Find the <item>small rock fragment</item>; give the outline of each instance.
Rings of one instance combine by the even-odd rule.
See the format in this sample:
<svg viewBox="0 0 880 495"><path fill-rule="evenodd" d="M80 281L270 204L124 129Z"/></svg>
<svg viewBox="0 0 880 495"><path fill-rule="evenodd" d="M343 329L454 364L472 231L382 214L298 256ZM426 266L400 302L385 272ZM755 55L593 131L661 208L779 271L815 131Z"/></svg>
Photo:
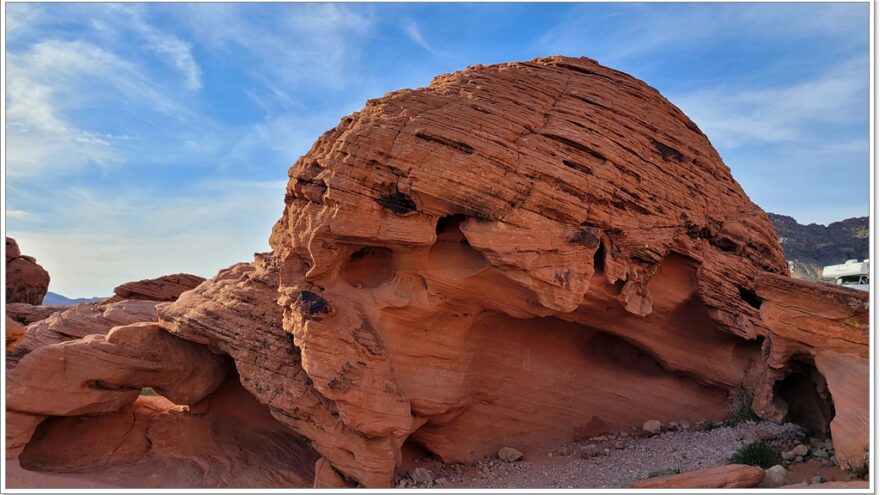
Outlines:
<svg viewBox="0 0 880 495"><path fill-rule="evenodd" d="M432 472L430 470L423 468L415 468L410 475L412 480L417 483L427 483L433 481L434 477Z"/></svg>
<svg viewBox="0 0 880 495"><path fill-rule="evenodd" d="M523 453L518 450L511 447L504 447L499 450L497 454L498 458L506 462L516 462L522 459Z"/></svg>
<svg viewBox="0 0 880 495"><path fill-rule="evenodd" d="M765 477L762 486L769 488L775 488L787 484L789 475L789 472L782 465L775 465L765 470Z"/></svg>
<svg viewBox="0 0 880 495"><path fill-rule="evenodd" d="M600 452L599 448L595 444L592 444L581 447L578 452L578 456L585 459L597 456Z"/></svg>
<svg viewBox="0 0 880 495"><path fill-rule="evenodd" d="M771 440L777 437L777 434L770 430L762 428L755 429L755 433L760 440Z"/></svg>
<svg viewBox="0 0 880 495"><path fill-rule="evenodd" d="M793 448L792 451L796 456L805 456L809 453L809 449L806 445L802 444L800 444Z"/></svg>
<svg viewBox="0 0 880 495"><path fill-rule="evenodd" d="M657 420L647 420L643 425L642 430L648 433L655 434L659 433L662 428L662 423Z"/></svg>

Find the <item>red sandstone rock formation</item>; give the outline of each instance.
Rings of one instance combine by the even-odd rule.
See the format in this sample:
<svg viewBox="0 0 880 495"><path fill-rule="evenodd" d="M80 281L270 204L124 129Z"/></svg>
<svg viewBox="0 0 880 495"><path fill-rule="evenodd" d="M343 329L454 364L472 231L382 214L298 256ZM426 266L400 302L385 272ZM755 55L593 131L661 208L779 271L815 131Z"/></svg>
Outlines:
<svg viewBox="0 0 880 495"><path fill-rule="evenodd" d="M218 390L191 407L179 406L164 398L142 396L115 412L99 415L55 417L40 424L26 448L20 449L20 458L8 463L7 486L16 488L53 487L69 487L74 484L84 487L173 488L206 488L304 486L311 483L316 456L303 439L273 419L262 405L241 388L233 372ZM64 478L58 479L52 473L63 473Z"/></svg>
<svg viewBox="0 0 880 495"><path fill-rule="evenodd" d="M41 347L82 338L90 335L105 334L113 327L141 322L156 321L155 301L126 300L113 302L106 300L98 302L74 305L63 311L55 313L47 318L29 325L24 337L9 349L7 356L7 369L15 366L21 357Z"/></svg>
<svg viewBox="0 0 880 495"><path fill-rule="evenodd" d="M746 384L749 361L760 360L760 338L768 333L753 299L753 279L761 271L786 273L786 264L767 216L748 200L701 131L682 113L646 84L586 59L551 58L475 69L436 78L428 88L387 94L324 135L291 169L285 211L270 240L280 264L284 326L302 352L302 366L321 395L332 401L343 423L366 438L388 439L371 450L372 466L323 455L348 478L374 487L389 484L399 444L410 439L449 462L472 460L500 448L643 424L646 419L722 418L730 391ZM320 453L323 438L312 438Z"/></svg>
<svg viewBox="0 0 880 495"><path fill-rule="evenodd" d="M771 332L767 342L767 356L762 380L758 384L754 409L763 417L775 420L791 420L823 433L831 433L837 458L842 468L858 470L865 465L869 438L869 294L851 289L797 280L770 274L760 274L756 281L756 294L763 299L760 312Z"/></svg>
<svg viewBox="0 0 880 495"><path fill-rule="evenodd" d="M47 292L50 280L49 275L36 261L33 257L22 255L15 240L6 236L6 249L5 253L6 263L6 303L26 303L39 306Z"/></svg>
<svg viewBox="0 0 880 495"><path fill-rule="evenodd" d="M179 378L188 373L207 385L221 365L211 355L227 355L235 364L241 385L283 425L309 440L317 453L315 486L390 486L404 442L412 442L450 462L470 461L505 446L519 447L640 425L646 420L719 420L726 414L730 394L757 386L764 416L785 415L787 401L773 387L794 371L793 357L816 352L816 373L827 372L828 393L834 402L859 393L850 383L831 376L850 365L863 337L827 331L823 320L846 321L845 317L806 314L789 329L773 305L799 297L782 288L777 302L756 283L762 273L786 274L786 264L767 216L748 200L701 131L675 107L642 82L588 60L554 57L530 62L476 68L436 78L428 88L386 94L323 135L291 169L284 214L271 235L273 252L229 268L173 301L156 305L160 324L128 325L94 337L49 324L66 313L55 314L14 349L11 410L19 423L6 431L24 466L33 424L49 414L72 422L79 413L128 411L139 387L155 386L180 405L210 395L209 386L181 394ZM34 448L28 466L47 470L64 466L47 447ZM844 405L838 431L851 431L859 413ZM81 363L59 370L57 362L94 360L98 355L110 361L94 370ZM154 351L146 375L129 347ZM829 343L843 359L822 358L816 346ZM31 383L39 383L33 399L25 396ZM144 450L135 441L130 460Z"/></svg>
<svg viewBox="0 0 880 495"><path fill-rule="evenodd" d="M758 486L764 479L765 473L761 467L735 464L704 469L685 473L655 477L631 483L626 487L643 489L652 488L656 489L685 488L749 488Z"/></svg>
<svg viewBox="0 0 880 495"><path fill-rule="evenodd" d="M8 316L21 324L26 325L43 320L55 313L69 309L72 306L64 305L33 305L26 303L11 303L6 305L6 311Z"/></svg>
<svg viewBox="0 0 880 495"><path fill-rule="evenodd" d="M130 299L160 301L174 301L184 292L193 289L206 279L190 274L179 273L156 278L125 283L114 289L115 299Z"/></svg>

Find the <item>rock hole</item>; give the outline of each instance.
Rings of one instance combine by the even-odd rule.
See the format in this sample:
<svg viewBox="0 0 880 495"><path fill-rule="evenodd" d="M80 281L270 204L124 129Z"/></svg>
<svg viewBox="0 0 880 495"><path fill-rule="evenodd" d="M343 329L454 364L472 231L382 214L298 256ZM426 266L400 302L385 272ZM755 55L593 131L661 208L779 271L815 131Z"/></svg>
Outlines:
<svg viewBox="0 0 880 495"><path fill-rule="evenodd" d="M392 193L384 194L376 200L380 205L398 215L404 216L414 212L417 210L417 205L410 196L405 193L397 191Z"/></svg>
<svg viewBox="0 0 880 495"><path fill-rule="evenodd" d="M456 277L468 277L481 271L490 265L483 255L471 246L459 227L468 217L458 214L454 215L441 217L438 221L436 226L437 240L429 252L429 265L431 270L445 270L446 274Z"/></svg>
<svg viewBox="0 0 880 495"><path fill-rule="evenodd" d="M374 288L381 285L393 277L393 253L390 249L381 247L364 247L353 253L349 258L342 270L343 278L351 285L358 288Z"/></svg>
<svg viewBox="0 0 880 495"><path fill-rule="evenodd" d="M752 307L759 310L762 304L762 299L758 297L756 293L750 290L743 287L738 287L739 294L740 298Z"/></svg>
<svg viewBox="0 0 880 495"><path fill-rule="evenodd" d="M793 422L806 428L814 434L825 436L830 435L830 423L836 413L824 377L818 372L810 357L797 357L792 360L790 373L782 380L775 385L774 391L777 396L787 403L788 409L785 420Z"/></svg>
<svg viewBox="0 0 880 495"><path fill-rule="evenodd" d="M605 250L604 243L600 241L598 246L593 256L593 263L594 273L597 275L604 275L605 271Z"/></svg>

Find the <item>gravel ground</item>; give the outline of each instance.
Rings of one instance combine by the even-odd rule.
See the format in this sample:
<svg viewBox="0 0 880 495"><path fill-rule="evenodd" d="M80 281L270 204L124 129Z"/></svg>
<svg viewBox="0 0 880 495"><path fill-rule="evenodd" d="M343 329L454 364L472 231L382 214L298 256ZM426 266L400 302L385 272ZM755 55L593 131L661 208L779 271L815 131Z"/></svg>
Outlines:
<svg viewBox="0 0 880 495"><path fill-rule="evenodd" d="M415 483L408 476L399 480L397 487L474 488L620 488L632 481L645 478L662 471L681 472L727 464L730 456L739 448L759 439L759 434L772 437L769 442L781 449L790 448L804 440L804 435L797 425L747 421L737 425L719 427L710 431L700 431L699 427L686 431L668 431L651 436L639 430L608 434L580 442L569 443L551 451L528 451L520 462L505 462L498 459L484 459L472 465L444 465L436 461L424 463L422 467L431 471L432 481Z"/></svg>

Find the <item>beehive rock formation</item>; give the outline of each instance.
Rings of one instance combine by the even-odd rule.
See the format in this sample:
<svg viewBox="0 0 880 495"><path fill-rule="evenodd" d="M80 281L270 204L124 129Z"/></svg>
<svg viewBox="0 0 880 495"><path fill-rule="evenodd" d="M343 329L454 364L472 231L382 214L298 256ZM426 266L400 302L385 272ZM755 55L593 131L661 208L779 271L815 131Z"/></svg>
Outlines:
<svg viewBox="0 0 880 495"><path fill-rule="evenodd" d="M270 240L280 265L280 303L284 309L284 327L302 352L302 365L319 393L333 402L343 423L368 438L386 438L395 446L410 438L447 461L468 461L501 447L640 424L646 419L717 418L724 416L728 392L746 383L749 362L760 358L760 338L768 333L758 311L752 282L759 271L786 273L786 264L767 216L747 199L704 135L684 114L644 83L585 59L548 58L524 63L475 68L434 79L428 88L388 94L330 130L291 168L284 213ZM327 459L352 481L390 481L391 468L381 473ZM372 453L375 459L393 456L382 447Z"/></svg>
<svg viewBox="0 0 880 495"><path fill-rule="evenodd" d="M271 251L224 270L171 302L154 302L158 323L127 324L89 336L47 325L67 312L48 317L46 326L12 348L17 398L11 406L19 423L6 431L23 467L56 468L71 460L45 446L55 421L75 421L80 411L127 411L141 408L131 388L156 385L178 404L208 399L221 392L180 393L167 371L201 377L198 384L215 384L224 358L235 365L224 370L298 440L307 439L313 448L285 454L307 463L316 486L390 487L405 443L415 444L447 462L469 462L506 446L518 449L642 425L645 421L718 420L726 417L729 399L743 388L759 391L759 412L768 417L788 414L786 398L776 393L803 385L776 387L795 371L795 354L786 354L785 338L807 347L834 342L843 362L816 356L816 373L829 372L826 395L849 397L859 392L833 378L863 348L824 327L848 320L832 312L808 315L776 333L779 311L799 296L755 282L771 276L786 281L787 265L768 217L748 199L707 139L684 114L646 84L587 59L551 58L472 69L436 78L428 88L391 93L342 120L291 167L283 214L270 236ZM66 358L121 355L120 338L144 349L167 348L169 364L145 378L136 360L117 358L77 394L75 385L95 373L76 365L41 390L58 390L64 406L24 399L25 384ZM853 407L831 431L851 431L860 418ZM140 432L125 446L132 459L143 459ZM192 352L194 368L172 358Z"/></svg>
<svg viewBox="0 0 880 495"><path fill-rule="evenodd" d="M14 239L6 237L5 251L6 265L6 303L26 303L39 306L47 293L50 279L48 272L39 265L33 257L22 255L18 246Z"/></svg>

